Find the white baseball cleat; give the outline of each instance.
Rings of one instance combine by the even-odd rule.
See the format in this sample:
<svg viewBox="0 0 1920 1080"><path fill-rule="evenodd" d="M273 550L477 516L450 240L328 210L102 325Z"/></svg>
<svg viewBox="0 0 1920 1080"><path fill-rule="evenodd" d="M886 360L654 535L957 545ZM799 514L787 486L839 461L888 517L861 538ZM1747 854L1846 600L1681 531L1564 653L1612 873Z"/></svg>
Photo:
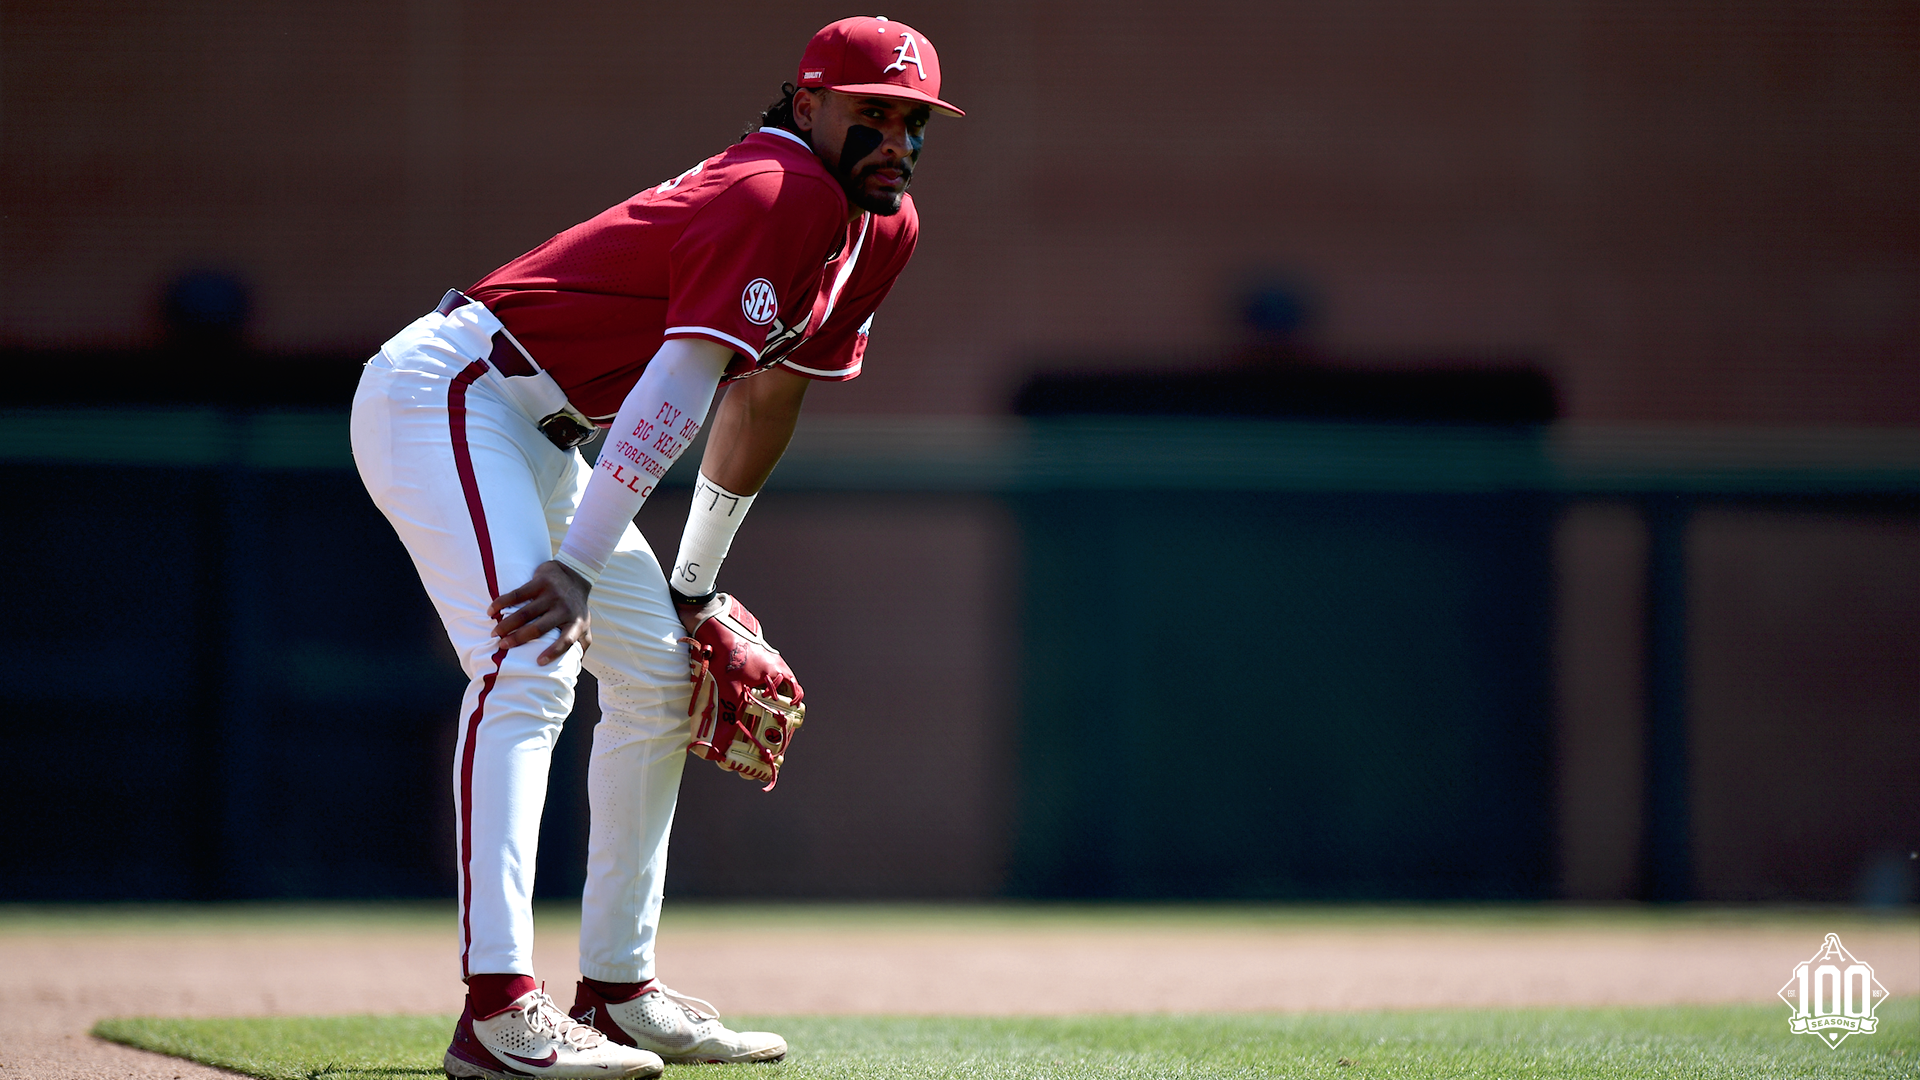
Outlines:
<svg viewBox="0 0 1920 1080"><path fill-rule="evenodd" d="M578 985L572 1016L584 1024L590 1024L614 1042L649 1050L671 1063L738 1063L778 1061L786 1055L788 1047L782 1036L767 1032L736 1032L723 1025L710 1003L671 990L656 982L631 1001L610 1003L584 982Z"/></svg>
<svg viewBox="0 0 1920 1080"><path fill-rule="evenodd" d="M515 1000L507 1010L487 1019L473 1019L470 1003L463 1013L442 1063L447 1076L454 1079L483 1078L490 1080L524 1080L528 1078L645 1078L657 1077L665 1067L660 1056L647 1050L617 1043L590 1025L579 1023L567 1016L543 990L533 990Z"/></svg>

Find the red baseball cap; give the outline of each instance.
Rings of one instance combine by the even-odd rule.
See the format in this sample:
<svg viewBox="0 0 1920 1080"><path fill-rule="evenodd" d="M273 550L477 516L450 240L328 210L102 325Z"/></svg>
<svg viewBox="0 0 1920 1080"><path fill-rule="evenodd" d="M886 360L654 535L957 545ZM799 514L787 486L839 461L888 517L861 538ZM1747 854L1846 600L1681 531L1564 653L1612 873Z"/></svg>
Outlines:
<svg viewBox="0 0 1920 1080"><path fill-rule="evenodd" d="M941 79L937 53L926 37L905 24L880 17L855 16L834 22L816 33L803 54L796 83L799 87L906 99L923 102L950 116L965 116L963 111L938 97Z"/></svg>

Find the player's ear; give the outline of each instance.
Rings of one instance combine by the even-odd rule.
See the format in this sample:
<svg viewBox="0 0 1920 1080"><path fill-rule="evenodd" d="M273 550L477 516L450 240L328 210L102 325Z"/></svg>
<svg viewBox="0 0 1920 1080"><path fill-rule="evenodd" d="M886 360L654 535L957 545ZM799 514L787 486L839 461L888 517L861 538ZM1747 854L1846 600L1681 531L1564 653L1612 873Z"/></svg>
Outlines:
<svg viewBox="0 0 1920 1080"><path fill-rule="evenodd" d="M796 90L793 98L792 113L795 126L803 133L809 133L813 130L815 118L815 109L819 102L818 96L812 91L805 89Z"/></svg>

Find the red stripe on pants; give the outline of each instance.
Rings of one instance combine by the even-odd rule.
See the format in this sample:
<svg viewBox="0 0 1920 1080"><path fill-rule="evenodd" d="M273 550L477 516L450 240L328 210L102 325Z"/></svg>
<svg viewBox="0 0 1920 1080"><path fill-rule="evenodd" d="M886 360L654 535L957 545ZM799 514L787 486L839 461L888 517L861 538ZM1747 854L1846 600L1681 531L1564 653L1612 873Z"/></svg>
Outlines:
<svg viewBox="0 0 1920 1080"><path fill-rule="evenodd" d="M465 397L468 388L488 369L485 361L475 361L455 378L448 392L450 438L458 475L474 529L490 599L499 595L489 531L474 472L467 438ZM495 683L507 651L504 647L492 655L494 670L485 676L472 715L468 719L460 770L460 860L462 909L461 914L462 937L461 958L463 977L470 975L468 960L471 943L472 782L477 734L487 699Z"/></svg>

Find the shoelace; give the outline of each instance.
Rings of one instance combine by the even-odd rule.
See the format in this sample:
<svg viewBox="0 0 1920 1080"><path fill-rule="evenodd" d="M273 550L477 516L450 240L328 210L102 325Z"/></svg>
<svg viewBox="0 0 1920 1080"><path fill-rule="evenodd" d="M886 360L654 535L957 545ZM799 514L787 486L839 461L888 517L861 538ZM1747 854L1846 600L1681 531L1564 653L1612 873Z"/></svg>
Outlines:
<svg viewBox="0 0 1920 1080"><path fill-rule="evenodd" d="M678 992L662 984L656 984L656 989L665 996L689 1012L697 1022L718 1019L717 1009L708 1001ZM694 1008L696 1003L705 1010Z"/></svg>
<svg viewBox="0 0 1920 1080"><path fill-rule="evenodd" d="M594 1027L574 1020L558 1007L556 1002L543 989L536 992L537 996L527 1011L528 1022L536 1032L562 1041L575 1050L591 1049L606 1037Z"/></svg>

